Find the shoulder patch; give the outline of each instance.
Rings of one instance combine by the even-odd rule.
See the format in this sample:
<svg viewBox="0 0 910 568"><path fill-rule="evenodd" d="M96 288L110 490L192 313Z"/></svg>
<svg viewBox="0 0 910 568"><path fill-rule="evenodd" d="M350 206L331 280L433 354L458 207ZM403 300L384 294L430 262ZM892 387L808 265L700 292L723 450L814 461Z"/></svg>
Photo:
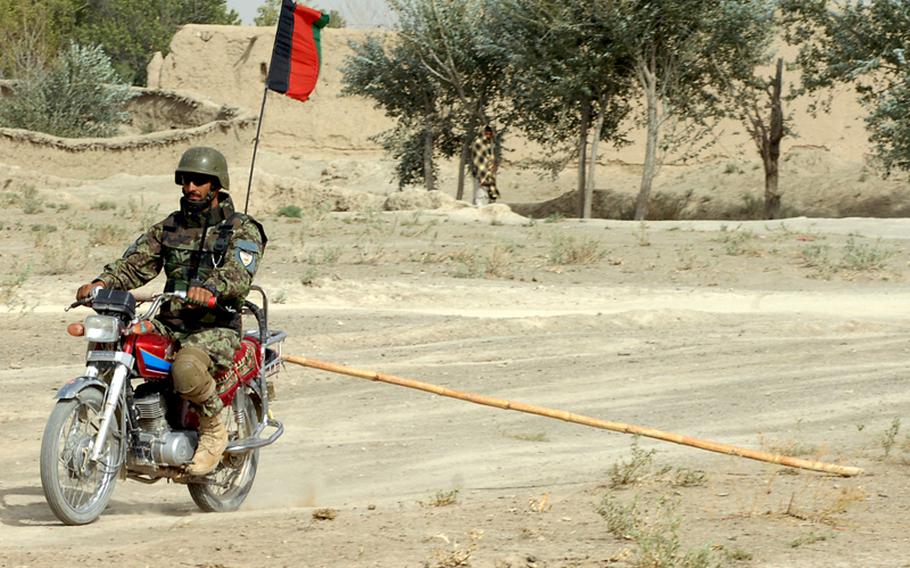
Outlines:
<svg viewBox="0 0 910 568"><path fill-rule="evenodd" d="M235 243L235 256L238 262L251 274L255 274L257 260L260 253L260 248L255 242L247 240L240 240Z"/></svg>

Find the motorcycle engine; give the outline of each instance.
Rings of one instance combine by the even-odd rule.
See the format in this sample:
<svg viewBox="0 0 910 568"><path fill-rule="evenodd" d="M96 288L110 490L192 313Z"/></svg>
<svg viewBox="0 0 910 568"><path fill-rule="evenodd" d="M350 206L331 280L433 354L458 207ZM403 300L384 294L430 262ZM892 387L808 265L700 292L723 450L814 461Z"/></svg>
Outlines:
<svg viewBox="0 0 910 568"><path fill-rule="evenodd" d="M196 447L198 434L194 431L173 431L167 421L166 416L167 409L165 397L160 393L155 392L134 400L139 420L139 428L133 454L134 462L143 465L162 465L177 466L191 463Z"/></svg>

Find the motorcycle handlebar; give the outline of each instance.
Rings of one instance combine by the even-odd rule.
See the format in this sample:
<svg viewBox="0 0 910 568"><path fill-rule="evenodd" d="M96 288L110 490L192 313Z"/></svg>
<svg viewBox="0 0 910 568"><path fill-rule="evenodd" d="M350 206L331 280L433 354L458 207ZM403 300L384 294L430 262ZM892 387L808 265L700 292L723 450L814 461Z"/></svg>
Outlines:
<svg viewBox="0 0 910 568"><path fill-rule="evenodd" d="M164 301L168 299L179 299L187 303L191 303L187 299L186 292L167 292L147 296L134 294L134 297L138 303L153 301ZM102 287L93 288L91 294L70 304L65 311L81 306L90 306L99 291ZM213 296L202 306L213 309L219 306L217 297Z"/></svg>

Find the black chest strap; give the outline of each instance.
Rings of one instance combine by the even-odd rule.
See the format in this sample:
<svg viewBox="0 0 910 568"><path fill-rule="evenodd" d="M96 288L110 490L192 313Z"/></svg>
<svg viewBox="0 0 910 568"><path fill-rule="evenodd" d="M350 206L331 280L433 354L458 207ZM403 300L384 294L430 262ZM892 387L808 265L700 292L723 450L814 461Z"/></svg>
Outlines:
<svg viewBox="0 0 910 568"><path fill-rule="evenodd" d="M212 251L215 266L221 266L225 255L230 245L230 241L234 230L234 220L238 214L234 213L217 227L218 234L214 243Z"/></svg>

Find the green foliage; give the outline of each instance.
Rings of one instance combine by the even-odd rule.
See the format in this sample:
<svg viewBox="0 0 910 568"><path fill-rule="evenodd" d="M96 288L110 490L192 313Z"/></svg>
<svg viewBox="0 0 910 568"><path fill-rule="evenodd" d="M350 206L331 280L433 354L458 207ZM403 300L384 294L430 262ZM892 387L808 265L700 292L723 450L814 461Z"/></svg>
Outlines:
<svg viewBox="0 0 910 568"><path fill-rule="evenodd" d="M265 2L257 7L257 14L253 21L256 26L276 26L279 17L282 0L266 0Z"/></svg>
<svg viewBox="0 0 910 568"><path fill-rule="evenodd" d="M224 24L235 25L241 23L236 12L227 8L225 0L146 0L142 2L131 0L105 0L87 3L78 10L73 38L82 43L101 45L112 58L115 68L124 80L133 84L144 84L146 80L146 67L152 55L157 51L167 54L170 42L179 27L186 24Z"/></svg>
<svg viewBox="0 0 910 568"><path fill-rule="evenodd" d="M111 64L111 60L99 46L85 47L72 43L51 65L48 70L35 70L32 75L18 83L13 96L0 107L0 124L7 127L33 130L64 137L81 137L110 136L116 133L117 126L129 118L124 109L126 102L133 96L128 86L120 82Z"/></svg>
<svg viewBox="0 0 910 568"><path fill-rule="evenodd" d="M333 9L328 11L330 19L326 27L329 28L347 28L347 20L343 17L339 11Z"/></svg>
<svg viewBox="0 0 910 568"><path fill-rule="evenodd" d="M620 140L618 125L629 110L625 99L630 87L627 56L616 42L615 16L610 0L487 0L483 5L490 23L481 30L486 34L484 47L492 56L505 62L505 91L515 110L512 120L532 139L551 147L575 140L580 136L579 128L587 128L599 112L607 118L600 138ZM583 105L593 106L584 120L582 115Z"/></svg>
<svg viewBox="0 0 910 568"><path fill-rule="evenodd" d="M267 0L257 8L257 15L254 19L255 26L273 26L277 25L281 7L282 0ZM336 10L333 9L328 11L330 18L327 28L345 28L347 25L347 20ZM313 8L325 12L326 11L317 5Z"/></svg>
<svg viewBox="0 0 910 568"><path fill-rule="evenodd" d="M425 143L425 137L421 136L418 128L409 128L400 122L396 128L384 132L372 138L380 144L389 156L395 160L395 176L398 181L398 188L402 189L410 185L418 185L425 181L426 165L424 161ZM437 174L438 168L434 160L431 169L433 177Z"/></svg>
<svg viewBox="0 0 910 568"><path fill-rule="evenodd" d="M801 546L813 544L819 542L823 542L833 538L836 536L832 533L823 533L821 534L811 531L807 534L799 537L790 542L789 545L792 548L798 548Z"/></svg>
<svg viewBox="0 0 910 568"><path fill-rule="evenodd" d="M496 71L498 62L481 50L479 29L485 24L479 7L482 0L440 3L430 0L392 0L390 4L400 22L396 38L374 35L361 42L350 43L354 53L344 64L343 93L370 98L392 118L398 120L395 128L380 135L377 139L399 164L396 173L400 186L422 182L432 190L436 174L435 153L448 157L457 156L474 137L481 122L487 121L487 108L497 93L501 74Z"/></svg>
<svg viewBox="0 0 910 568"><path fill-rule="evenodd" d="M302 208L296 205L290 205L279 208L276 214L281 217L297 218L301 218L303 216L303 212Z"/></svg>
<svg viewBox="0 0 910 568"><path fill-rule="evenodd" d="M159 51L166 54L171 40L178 27L185 24L239 24L239 17L235 11L227 9L226 0L146 0L142 2L131 0L45 0L38 2L15 0L0 0L0 77L24 78L45 66L65 46L72 41L85 45L100 45L111 58L114 68L124 81L135 84L145 84L147 64L154 52Z"/></svg>
<svg viewBox="0 0 910 568"><path fill-rule="evenodd" d="M851 234L845 243L841 263L841 267L846 270L858 272L884 270L887 266L887 261L896 253L893 249L881 247L880 238L875 245L859 241Z"/></svg>
<svg viewBox="0 0 910 568"><path fill-rule="evenodd" d="M643 503L637 498L627 505L622 503L608 492L602 498L596 512L606 521L608 531L618 538L632 541L636 546L635 557L631 559L631 565L637 568L707 568L720 566L720 562L708 547L684 550L679 533L684 519L678 513L679 501L660 496L654 503Z"/></svg>
<svg viewBox="0 0 910 568"><path fill-rule="evenodd" d="M910 170L910 115L906 110L910 101L910 62L907 51L910 40L910 3L898 1L875 1L871 2L810 0L784 0L781 4L787 20L787 41L800 46L798 61L802 71L803 87L811 92L838 84L852 84L870 111L866 121L879 156L888 172L894 169ZM829 101L822 101L823 107L828 108Z"/></svg>
<svg viewBox="0 0 910 568"><path fill-rule="evenodd" d="M396 176L400 187L422 182L435 173L426 171L424 149L426 129L439 122L440 117L436 110L439 92L422 67L417 53L405 43L388 41L384 36L370 35L362 42L351 42L350 46L355 54L346 60L343 67L343 94L364 96L371 99L389 116L398 120L396 127L374 137L396 161Z"/></svg>
<svg viewBox="0 0 910 568"><path fill-rule="evenodd" d="M516 110L514 120L527 136L555 149L577 142L572 154L581 157L590 128L599 117L605 122L595 136L618 145L624 143L629 122L623 122L635 105L642 109L637 119L648 127L648 140L637 219L646 218L651 181L666 152L676 150L687 156L700 150L713 139L704 135L713 119L723 116L722 96L732 75L749 72L764 52L770 33L764 26L772 0L727 0L720 2L681 0L670 2L619 2L610 0L484 0L489 24L480 31L487 36L487 48L506 63L506 95ZM585 171L579 167L579 187L585 187ZM641 97L641 105L631 104L634 96Z"/></svg>
<svg viewBox="0 0 910 568"><path fill-rule="evenodd" d="M0 0L0 47L0 78L26 77L32 70L43 68L54 56L62 45L66 45L68 35L74 26L77 0L45 0L41 2L34 2L18 0Z"/></svg>
<svg viewBox="0 0 910 568"><path fill-rule="evenodd" d="M633 443L631 448L632 456L628 462L625 461L614 463L610 471L611 488L619 487L634 484L640 481L641 479L650 474L653 462L653 457L657 450L644 450L639 447L636 439Z"/></svg>

